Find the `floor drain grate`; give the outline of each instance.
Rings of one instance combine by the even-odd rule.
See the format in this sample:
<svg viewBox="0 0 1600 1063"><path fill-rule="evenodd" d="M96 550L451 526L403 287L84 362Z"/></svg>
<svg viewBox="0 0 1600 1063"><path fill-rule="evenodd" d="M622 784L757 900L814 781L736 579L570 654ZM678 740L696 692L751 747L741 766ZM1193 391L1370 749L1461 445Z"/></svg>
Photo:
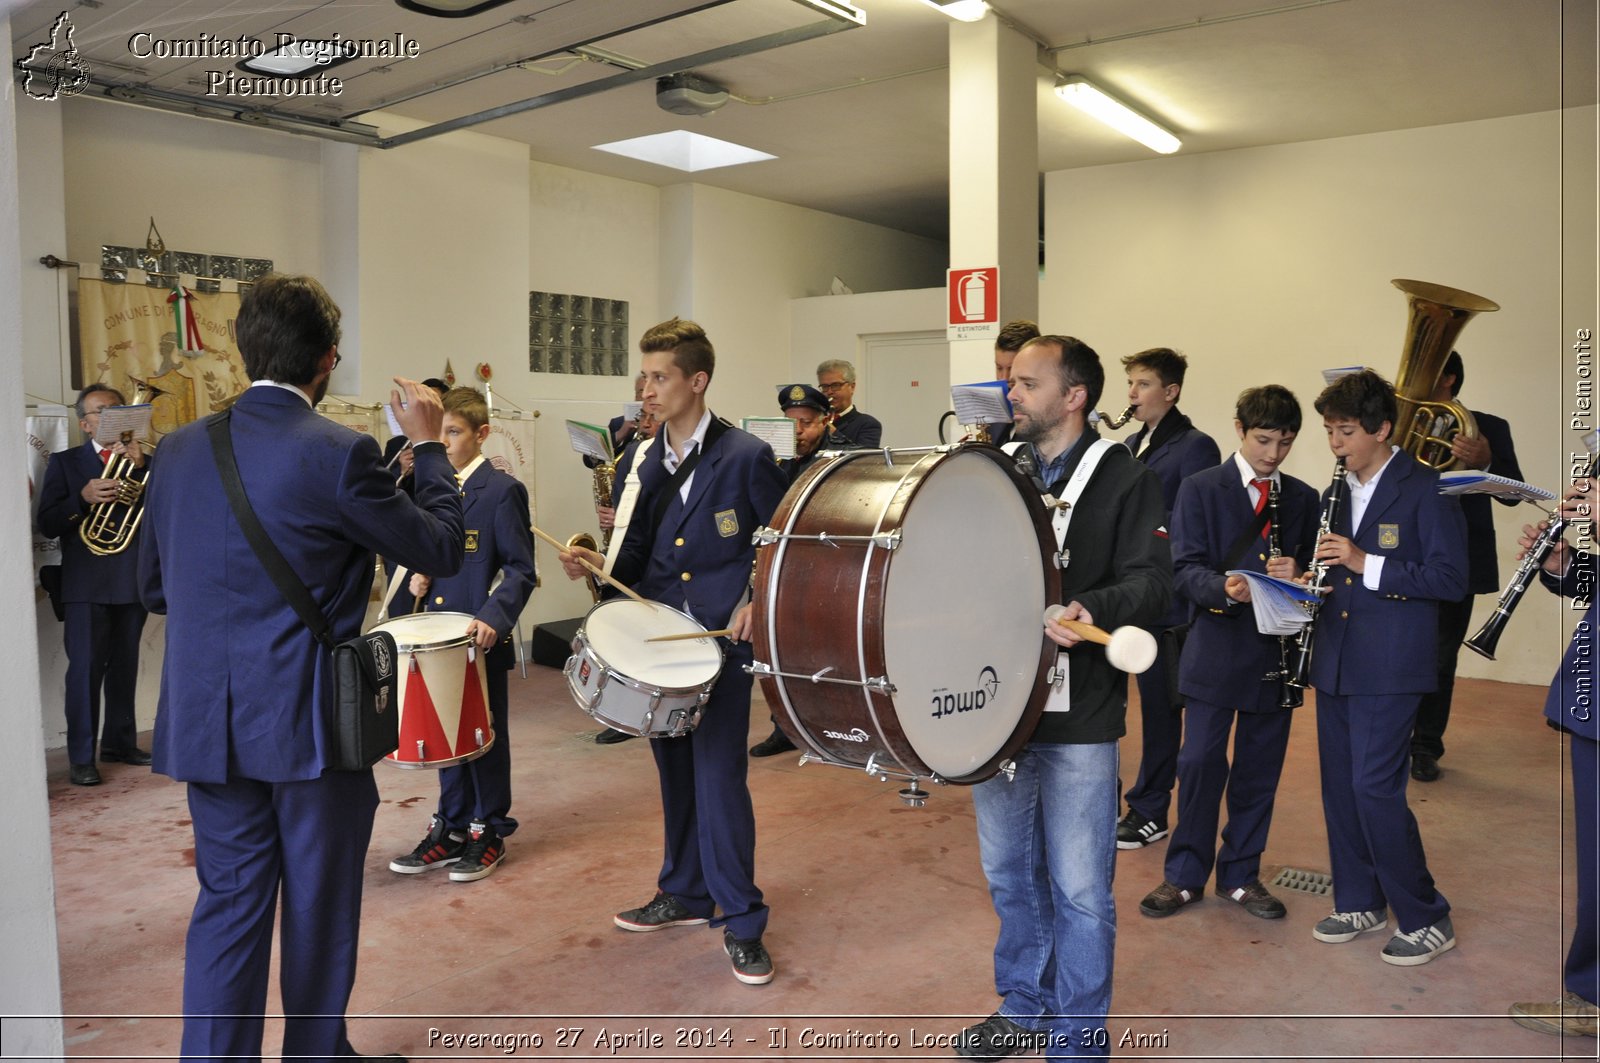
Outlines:
<svg viewBox="0 0 1600 1063"><path fill-rule="evenodd" d="M1271 881L1271 885L1312 895L1325 896L1331 894L1332 884L1332 877L1330 873L1289 867L1284 867Z"/></svg>

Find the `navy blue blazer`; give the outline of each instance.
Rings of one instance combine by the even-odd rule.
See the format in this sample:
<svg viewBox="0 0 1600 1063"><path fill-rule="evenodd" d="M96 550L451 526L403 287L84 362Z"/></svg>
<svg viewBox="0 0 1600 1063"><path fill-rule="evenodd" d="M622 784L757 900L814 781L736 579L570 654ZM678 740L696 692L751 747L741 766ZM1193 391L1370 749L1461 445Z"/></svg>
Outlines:
<svg viewBox="0 0 1600 1063"><path fill-rule="evenodd" d="M40 492L37 526L42 535L60 540L62 555L60 601L77 603L128 604L138 603L138 547L143 534L137 531L129 548L117 554L103 556L92 553L80 538L79 527L91 510L80 493L89 480L101 477L105 468L91 440L50 456ZM146 455L146 468L154 473L154 453Z"/></svg>
<svg viewBox="0 0 1600 1063"><path fill-rule="evenodd" d="M651 445L640 467L640 492L611 573L642 596L688 612L709 629L724 628L751 582L755 552L751 533L768 522L788 488L788 478L775 459L770 445L730 425L709 447L693 471L687 504L675 493L666 506L659 528L652 534L650 523L660 492L671 477L659 459L667 444L664 430ZM629 447L617 469L613 504L619 499L642 446Z"/></svg>
<svg viewBox="0 0 1600 1063"><path fill-rule="evenodd" d="M1493 509L1494 500L1508 506L1518 505L1516 500L1484 495L1460 495L1460 502L1466 521L1468 557L1468 589L1471 594L1494 593L1500 589ZM1490 464L1484 472L1518 480L1524 479L1516 456L1508 422L1498 417L1477 411L1471 411L1491 452Z"/></svg>
<svg viewBox="0 0 1600 1063"><path fill-rule="evenodd" d="M881 446L882 427L878 419L861 411L857 408L853 408L847 413L837 418L832 425L832 431L850 448L872 449Z"/></svg>
<svg viewBox="0 0 1600 1063"><path fill-rule="evenodd" d="M1251 604L1235 602L1225 594L1224 566L1266 573L1267 541L1256 535L1230 566L1228 554L1236 542L1257 523L1255 509L1232 456L1221 464L1188 477L1180 487L1170 523L1175 593L1191 609L1191 626L1181 657L1178 684L1182 694L1218 706L1259 713L1279 709L1279 684L1263 678L1280 667L1279 639L1259 633ZM1277 530L1282 551L1304 567L1310 563L1320 511L1315 488L1280 471L1279 525Z"/></svg>
<svg viewBox="0 0 1600 1063"><path fill-rule="evenodd" d="M1160 479L1166 518L1170 523L1179 487L1183 480L1194 473L1217 466L1221 459L1220 448L1211 437L1192 425L1192 421L1174 405L1157 425L1150 447L1137 457ZM1184 623L1186 619L1186 605L1174 595L1173 602L1159 627L1171 627ZM1124 440L1130 451L1135 451L1146 429L1142 428Z"/></svg>
<svg viewBox="0 0 1600 1063"><path fill-rule="evenodd" d="M166 650L153 748L154 770L181 781L221 783L234 776L278 783L317 778L330 766L332 742L328 709L334 696L331 658L275 587L243 536L227 502L203 419L183 427L161 442L162 474L148 489L139 568L142 599L149 611L166 614ZM450 576L462 566L461 502L444 448L427 446L416 456L416 503L395 488L374 440L317 415L303 398L277 387L251 387L234 404L231 427L243 487L261 524L330 622L337 641L359 635L367 606L377 551L415 569Z"/></svg>
<svg viewBox="0 0 1600 1063"><path fill-rule="evenodd" d="M484 461L462 485L465 559L457 575L433 579L426 601L426 610L464 612L493 627L500 638L485 660L490 667L511 668L515 652L509 637L530 596L535 582L534 546L527 489L519 480ZM503 570L505 574L498 587L491 591L495 576Z"/></svg>
<svg viewBox="0 0 1600 1063"><path fill-rule="evenodd" d="M1325 598L1316 623L1310 682L1319 691L1342 696L1424 693L1436 690L1437 602L1461 600L1467 588L1465 522L1457 498L1438 494L1438 475L1401 450L1390 461L1354 535L1351 531L1348 493L1342 494L1332 531L1351 538L1365 553L1385 557L1379 591L1366 590L1362 575L1337 565L1328 570L1333 592Z"/></svg>
<svg viewBox="0 0 1600 1063"><path fill-rule="evenodd" d="M1541 571L1541 580L1547 588L1586 607L1584 618L1576 627L1548 692L1544 712L1552 723L1590 740L1600 740L1600 709L1594 677L1597 654L1596 641L1600 634L1597 628L1595 584L1600 555L1576 551L1566 573L1559 579Z"/></svg>

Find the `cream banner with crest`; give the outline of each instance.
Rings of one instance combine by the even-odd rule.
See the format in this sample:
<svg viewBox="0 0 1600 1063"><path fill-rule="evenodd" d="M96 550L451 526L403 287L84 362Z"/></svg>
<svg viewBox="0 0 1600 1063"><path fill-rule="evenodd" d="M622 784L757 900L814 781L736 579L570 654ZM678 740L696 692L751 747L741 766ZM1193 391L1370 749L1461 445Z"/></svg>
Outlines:
<svg viewBox="0 0 1600 1063"><path fill-rule="evenodd" d="M119 389L130 402L141 381L157 390L148 400L154 407L153 431L157 439L191 421L210 413L250 383L234 340L234 324L241 299L237 292L200 293L186 291L186 308L204 348L198 351L183 350L177 323L182 308L173 289L82 279L78 289L82 379L85 383L103 382Z"/></svg>

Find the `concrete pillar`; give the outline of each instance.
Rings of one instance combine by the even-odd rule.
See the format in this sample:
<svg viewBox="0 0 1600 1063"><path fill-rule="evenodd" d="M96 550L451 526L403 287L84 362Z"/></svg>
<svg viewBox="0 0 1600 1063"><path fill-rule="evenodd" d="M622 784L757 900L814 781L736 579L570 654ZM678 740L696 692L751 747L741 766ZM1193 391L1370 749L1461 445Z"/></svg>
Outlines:
<svg viewBox="0 0 1600 1063"><path fill-rule="evenodd" d="M975 23L951 22L949 39L950 265L954 268L1000 266L1000 324L1019 318L1038 319L1039 177L1037 143L1037 49L1031 39L1001 24L992 14ZM989 379L993 376L992 339L951 341L950 381L960 383Z"/></svg>

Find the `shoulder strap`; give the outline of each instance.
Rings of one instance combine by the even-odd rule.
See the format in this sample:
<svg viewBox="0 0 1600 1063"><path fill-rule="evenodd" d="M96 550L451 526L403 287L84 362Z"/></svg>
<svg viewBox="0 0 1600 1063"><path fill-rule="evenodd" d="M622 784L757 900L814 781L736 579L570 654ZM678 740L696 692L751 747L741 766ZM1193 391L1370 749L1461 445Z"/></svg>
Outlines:
<svg viewBox="0 0 1600 1063"><path fill-rule="evenodd" d="M678 493L703 456L732 425L722 418L713 417L709 424L703 441L687 459L680 463L656 499L651 516L650 528L652 536L660 524L672 498Z"/></svg>
<svg viewBox="0 0 1600 1063"><path fill-rule="evenodd" d="M237 467L230 431L231 409L207 418L207 430L212 446L213 456L232 510L250 546L277 588L319 642L331 647L333 642L327 617L317 607L304 583L296 577L281 553L271 541L255 514L244 491Z"/></svg>
<svg viewBox="0 0 1600 1063"><path fill-rule="evenodd" d="M1265 507L1255 517L1251 524L1232 544L1220 571L1225 572L1236 568L1240 559L1251 542L1258 537L1267 524L1269 516L1269 509Z"/></svg>

